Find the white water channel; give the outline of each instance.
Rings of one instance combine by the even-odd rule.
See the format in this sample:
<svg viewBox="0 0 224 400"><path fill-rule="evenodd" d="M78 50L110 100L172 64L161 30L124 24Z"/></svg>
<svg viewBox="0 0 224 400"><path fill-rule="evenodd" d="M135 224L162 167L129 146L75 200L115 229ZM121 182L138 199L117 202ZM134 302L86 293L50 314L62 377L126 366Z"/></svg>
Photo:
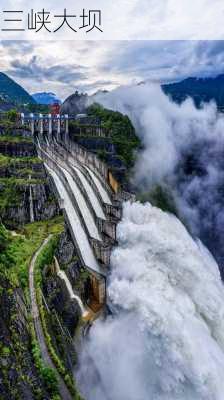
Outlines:
<svg viewBox="0 0 224 400"><path fill-rule="evenodd" d="M29 198L30 214L30 221L31 223L34 222L34 207L33 202L32 189L32 185L30 185L29 188ZM31 180L31 175L29 175L29 180Z"/></svg>
<svg viewBox="0 0 224 400"><path fill-rule="evenodd" d="M97 188L102 198L103 202L107 204L112 205L110 198L107 192L104 188L101 182L97 176L95 174L89 167L85 166L85 168L89 173Z"/></svg>
<svg viewBox="0 0 224 400"><path fill-rule="evenodd" d="M64 174L73 193L77 201L78 205L86 224L90 237L94 238L98 240L101 240L101 238L97 227L94 220L93 216L90 211L85 199L78 186L71 174L64 168L59 165L58 165Z"/></svg>
<svg viewBox="0 0 224 400"><path fill-rule="evenodd" d="M87 180L85 176L78 167L74 166L71 167L76 171L76 172L85 190L94 209L98 218L100 218L106 220L106 217L101 204L96 195L93 189Z"/></svg>
<svg viewBox="0 0 224 400"><path fill-rule="evenodd" d="M78 296L74 294L71 284L66 274L63 270L59 270L61 271L58 271L57 275L64 281L68 291L70 298L71 299L75 299L79 305L79 306L81 310L82 316L85 317L88 313L88 312L83 305L82 301L81 300Z"/></svg>
<svg viewBox="0 0 224 400"><path fill-rule="evenodd" d="M58 262L56 257L54 257L56 270L57 271L57 275L60 279L64 281L65 284L71 300L74 299L76 300L79 305L83 317L85 317L88 313L88 312L85 308L79 296L77 296L74 292L71 284L65 272L66 271L61 270Z"/></svg>
<svg viewBox="0 0 224 400"><path fill-rule="evenodd" d="M95 271L102 274L100 267L95 257L87 236L83 227L80 221L78 214L75 209L65 187L63 183L57 174L45 163L45 166L53 179L59 194L61 198L64 202L64 208L66 212L68 218L75 238L80 251L84 262L86 266Z"/></svg>

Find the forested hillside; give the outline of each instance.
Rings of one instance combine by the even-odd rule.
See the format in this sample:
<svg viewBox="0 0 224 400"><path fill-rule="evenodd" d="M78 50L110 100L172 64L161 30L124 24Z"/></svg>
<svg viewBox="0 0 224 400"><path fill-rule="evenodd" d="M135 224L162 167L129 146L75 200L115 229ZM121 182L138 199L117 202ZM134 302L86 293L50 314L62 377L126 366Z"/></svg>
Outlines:
<svg viewBox="0 0 224 400"><path fill-rule="evenodd" d="M12 102L18 104L24 104L29 103L34 104L36 103L32 96L18 84L12 79L10 78L5 74L0 72L0 97L4 98L8 102Z"/></svg>

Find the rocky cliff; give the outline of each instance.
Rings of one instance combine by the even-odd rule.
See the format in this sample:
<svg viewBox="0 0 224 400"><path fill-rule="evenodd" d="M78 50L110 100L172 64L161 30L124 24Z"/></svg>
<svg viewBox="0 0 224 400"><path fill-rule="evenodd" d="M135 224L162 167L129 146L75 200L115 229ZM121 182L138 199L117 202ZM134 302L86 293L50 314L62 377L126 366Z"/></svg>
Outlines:
<svg viewBox="0 0 224 400"><path fill-rule="evenodd" d="M55 255L59 263L60 267L66 274L72 286L75 293L80 296L80 297L85 304L89 297L89 280L88 273L84 271L73 243L67 227L60 236ZM69 332L73 337L78 326L80 315L80 308L75 300L71 300L67 290L63 282L58 278L55 273L45 273L44 278L44 292L50 308L55 310L58 314L63 322L63 324Z"/></svg>
<svg viewBox="0 0 224 400"><path fill-rule="evenodd" d="M42 162L38 159L36 149L34 143L28 138L16 135L8 136L0 135L0 210L2 221L9 227L14 228L19 225L34 221L38 221L48 219L58 215L59 209L55 198L52 191L51 183Z"/></svg>
<svg viewBox="0 0 224 400"><path fill-rule="evenodd" d="M28 288L28 271L31 258L45 238L50 234L57 235L63 228L63 216L58 216L60 212L57 200L54 195L54 189L43 164L37 156L36 149L29 132L23 132L19 130L6 130L2 128L0 135L0 399L13 400L30 400L34 399L45 400L59 400L56 378L53 370L44 365L41 359L40 352L32 323L32 316L30 312L30 300ZM71 304L66 296L66 291L59 279L54 274L46 278L46 292L52 311L52 318L48 322L49 336L59 360L59 365L62 365L60 360L64 360L65 370L72 371L76 359L76 355L69 335L62 335L61 329L66 332L66 325L73 332L78 323L80 312L76 303ZM63 241L59 252L63 254ZM72 383L72 374L67 380ZM65 260L69 260L69 256L63 255ZM74 260L74 255L70 261Z"/></svg>
<svg viewBox="0 0 224 400"><path fill-rule="evenodd" d="M0 279L0 284L1 288L0 295L0 398L5 400L20 399L26 400L41 399L51 400L51 394L47 391L46 384L40 376L39 372L36 367L32 355L32 341L29 329L29 314L25 298L21 288L13 288L8 279L1 274Z"/></svg>
<svg viewBox="0 0 224 400"><path fill-rule="evenodd" d="M85 112L87 105L88 97L86 94L78 93L76 90L76 92L67 98L64 102L61 107L61 113L64 114L77 115L75 114L83 113Z"/></svg>

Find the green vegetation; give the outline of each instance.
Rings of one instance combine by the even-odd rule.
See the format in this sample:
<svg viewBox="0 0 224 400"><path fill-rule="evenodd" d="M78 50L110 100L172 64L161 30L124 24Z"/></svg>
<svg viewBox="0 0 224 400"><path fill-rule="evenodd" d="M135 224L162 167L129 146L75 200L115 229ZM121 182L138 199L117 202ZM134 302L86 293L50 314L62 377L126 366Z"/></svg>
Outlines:
<svg viewBox="0 0 224 400"><path fill-rule="evenodd" d="M28 288L28 267L34 252L36 251L43 241L50 233L55 234L62 232L64 226L63 223L63 218L61 216L47 221L35 222L34 223L25 225L21 231L13 237L10 232L6 230L2 224L0 226L0 271L7 276L12 286L15 287L21 286L24 288Z"/></svg>
<svg viewBox="0 0 224 400"><path fill-rule="evenodd" d="M15 178L10 180L10 179L6 182L5 183L5 178L0 178L0 214L2 214L5 209L8 208L18 206L21 204L23 194L22 193L19 189L19 183Z"/></svg>
<svg viewBox="0 0 224 400"><path fill-rule="evenodd" d="M0 223L0 277L2 282L10 282L7 288L1 287L0 291L0 295L7 290L8 296L13 296L14 288L21 286L25 289L26 295L28 290L28 269L32 256L44 240L50 233L55 235L45 252L39 257L38 262L42 265L51 263L57 241L56 239L59 234L64 228L62 217L58 217L51 220L42 222L37 222L27 225L19 232L13 233L5 229L4 225ZM55 371L45 365L42 359L39 346L36 340L33 323L29 321L29 330L31 337L31 349L35 365L44 384L44 386L50 395L52 400L59 400L58 383ZM13 326L13 320L17 318L17 312L11 316L12 327L11 330L11 337L10 346L0 346L0 357L7 360L10 356L16 357L16 367L19 374L20 368L23 364L24 351L26 350L20 340L18 331ZM43 390L39 388L32 386L37 400L43 399ZM7 386L10 362L11 357L5 366L5 377ZM19 378L23 381L31 384L28 376L24 375ZM10 387L10 394L14 396L14 392L18 396L16 389ZM28 302L28 294L26 297ZM69 377L65 379L69 381Z"/></svg>
<svg viewBox="0 0 224 400"><path fill-rule="evenodd" d="M43 386L48 392L52 399L56 400L56 396L58 396L57 385L54 371L46 367L42 362L38 345L32 339L32 334L30 337L31 341L23 341L29 338L27 336L28 331L25 329L24 335L18 330L18 326L21 316L18 310L16 298L8 285L7 280L1 280L4 286L2 289L1 306L1 313L4 312L4 322L8 328L6 337L3 331L1 333L4 339L0 343L1 383L3 386L5 392L13 399L21 399L20 385L22 384L28 385L32 391L36 400L43 400L45 397L43 391ZM41 379L38 383L41 382L41 386L37 385L35 381L37 375L33 376L32 374L27 373L27 369L30 365L30 360L27 359L27 354L30 349L29 344L31 345L31 351L34 357L34 363ZM7 298L10 305L8 317L5 314L5 301ZM15 382L13 385L10 377L12 370L14 375L13 382ZM28 321L28 330L31 325ZM3 397L0 396L1 399L5 396L1 393ZM33 330L33 334L35 334L34 329ZM58 400L61 398L57 397Z"/></svg>
<svg viewBox="0 0 224 400"><path fill-rule="evenodd" d="M6 113L6 118L10 121L15 123L17 119L18 115L17 111L14 109L12 109Z"/></svg>
<svg viewBox="0 0 224 400"><path fill-rule="evenodd" d="M0 185L13 185L14 187L17 186L24 185L35 184L42 183L45 181L42 179L33 179L28 180L24 178L11 177L9 178L0 178Z"/></svg>
<svg viewBox="0 0 224 400"><path fill-rule="evenodd" d="M1 234L0 241L7 237L7 251L10 256L11 264L3 263L1 268L8 277L12 285L26 287L28 274L28 265L33 253L38 247L46 236L57 229L59 233L63 228L63 220L61 217L49 221L37 222L33 224L27 225L20 229L18 236L12 236L6 231L1 230ZM12 167L15 169L19 177L12 175L10 169L7 169L11 176L0 178L0 215L10 215L10 208L18 208L23 204L23 200L25 193L29 188L29 184L41 184L45 183L45 178L39 178L32 169L33 164L42 163L38 157L12 157L0 154L0 166L5 168ZM31 138L24 138L20 136L0 136L0 141L8 141L17 142L26 141L30 142ZM7 113L9 121L15 119L15 111ZM28 181L28 175L31 175L31 179ZM7 223L4 216L4 222ZM13 226L11 223L9 226Z"/></svg>
<svg viewBox="0 0 224 400"><path fill-rule="evenodd" d="M53 362L57 369L59 373L62 377L74 399L75 400L81 400L77 390L73 379L67 371L59 357L53 345L51 337L48 332L47 321L47 317L43 303L42 298L42 293L41 289L42 285L42 272L45 266L49 266L53 261L53 259L58 242L59 238L58 234L51 237L49 241L43 249L36 260L34 277L35 275L35 283L36 293L39 311L43 330L49 353L50 353Z"/></svg>
<svg viewBox="0 0 224 400"><path fill-rule="evenodd" d="M17 134L19 135L14 136L6 135L0 135L0 142L13 143L32 143L32 138L30 137L22 137L24 136Z"/></svg>
<svg viewBox="0 0 224 400"><path fill-rule="evenodd" d="M49 114L50 110L50 107L47 105L37 104L38 103L34 104L26 104L24 108L25 108L26 112L32 113L36 113Z"/></svg>
<svg viewBox="0 0 224 400"><path fill-rule="evenodd" d="M10 247L12 243L12 237L2 224L0 224L0 277L5 275L8 276L8 271L12 270L14 266L15 262L15 259L13 254L11 254Z"/></svg>
<svg viewBox="0 0 224 400"><path fill-rule="evenodd" d="M54 253L58 235L64 230L64 220L61 216L50 220L43 221L25 225L14 232L7 230L1 222L0 225L0 274L1 282L0 295L16 299L17 288L21 287L25 295L24 300L25 300L24 307L26 308L25 317L29 322L29 329L27 342L23 342L19 336L19 332L16 326L16 319L18 315L15 308L10 316L10 320L9 324L10 334L3 347L0 343L0 356L4 363L3 367L5 379L3 383L12 397L20 399L20 393L18 388L10 388L9 374L13 359L13 368L16 368L20 381L29 384L32 389L35 399L40 400L45 399L46 390L52 400L60 400L57 377L57 373L52 369L45 365L42 359L40 349L35 334L34 327L29 314L28 278L29 276L28 272L31 259L43 241L50 234L54 235L44 253L41 253L37 261L38 269L41 272L41 266L51 264ZM38 172L40 168L33 168L33 165L42 162L36 157L11 157L0 154L0 169L2 169L2 176L11 176L0 178L0 215L7 208L13 206L19 206L22 204L24 195L30 183L34 184L43 183L44 179L32 179L28 181L24 176L30 174L32 177L32 172ZM52 343L48 330L44 308L42 304L40 306L40 314L47 345L53 361L68 387L76 400L81 399L75 389L72 378L64 367ZM38 372L34 377L27 374L25 367L24 354L29 353L29 345L32 352L34 363ZM18 136L11 136L7 134L0 137L0 141L18 143L31 140ZM12 112L7 117L7 123L12 124L16 114ZM39 285L37 291L37 298L42 302L41 290ZM15 169L19 177L12 175L16 174ZM40 384L37 388L36 381ZM4 168L8 168L6 174ZM49 195L48 201L52 201ZM40 378L36 380L38 373Z"/></svg>
<svg viewBox="0 0 224 400"><path fill-rule="evenodd" d="M9 347L5 346L3 346L0 350L0 357L6 358L10 355L11 351L11 349Z"/></svg>
<svg viewBox="0 0 224 400"><path fill-rule="evenodd" d="M23 138L22 133L23 127L21 126L18 111L14 108L11 109L11 110L4 113L0 113L0 127L4 129L4 133L10 142L14 139L9 139L15 137L15 135L11 135L12 132L16 133L16 137L21 138L17 140L19 140L25 142L27 138ZM30 132L30 130L29 126L25 129Z"/></svg>
<svg viewBox="0 0 224 400"><path fill-rule="evenodd" d="M104 162L108 161L107 160L107 153L105 149L101 149L97 151L97 155L100 160Z"/></svg>
<svg viewBox="0 0 224 400"><path fill-rule="evenodd" d="M41 278L41 273L39 269L41 267L43 267L52 261L56 245L57 244L56 237L53 237L49 243L45 247L43 252L42 252L37 260L35 267L36 267L35 272L35 286L37 287L36 292L39 306L41 302L40 313L42 315L42 297L40 288ZM41 355L39 345L36 339L35 331L34 330L33 325L31 325L32 341L32 352L35 362L36 367L37 367L47 384L49 380L50 386L58 388L58 384L56 375L54 370L45 367Z"/></svg>
<svg viewBox="0 0 224 400"><path fill-rule="evenodd" d="M0 114L0 124L1 128L4 128L4 132L5 134L10 136L11 132L16 129L19 137L20 136L21 136L19 131L18 128L19 127L18 122L18 113L16 109L12 108L11 110Z"/></svg>
<svg viewBox="0 0 224 400"><path fill-rule="evenodd" d="M76 280L74 287L77 291L81 291L79 290L82 289L88 279L89 279L90 275L90 274L88 270L84 268L81 268L80 273L77 279Z"/></svg>
<svg viewBox="0 0 224 400"><path fill-rule="evenodd" d="M88 108L88 115L100 118L102 122L102 126L107 129L111 133L111 137L112 143L116 146L116 150L118 155L128 168L133 166L135 159L135 150L137 150L140 145L140 141L136 135L134 128L128 116L122 114L114 111L103 108L100 104L94 104ZM105 154L103 156L105 159Z"/></svg>
<svg viewBox="0 0 224 400"><path fill-rule="evenodd" d="M137 195L137 200L138 200L143 203L149 201L152 205L157 207L166 212L169 212L174 214L177 215L177 212L174 200L169 190L166 188L159 186L155 186L148 192L141 193Z"/></svg>
<svg viewBox="0 0 224 400"><path fill-rule="evenodd" d="M51 368L46 366L43 361L40 350L39 345L36 339L36 336L34 327L32 322L30 322L29 329L30 327L32 353L35 365L38 371L44 382L47 389L50 393L50 394L54 396L59 395L58 386L58 382L57 377L54 370ZM56 397L53 398L56 399Z"/></svg>
<svg viewBox="0 0 224 400"><path fill-rule="evenodd" d="M0 167L3 166L7 167L8 166L15 166L20 165L20 166L24 164L24 165L29 164L42 164L42 161L37 157L11 157L6 155L0 154Z"/></svg>
<svg viewBox="0 0 224 400"><path fill-rule="evenodd" d="M37 164L41 164L41 160L37 157L11 157L6 155L0 154L0 171L3 170L1 174L3 177L0 178L0 214L2 214L8 209L14 207L18 207L22 204L25 193L28 185L33 184L42 184L46 182L45 176L41 173L40 169L34 167ZM0 142L4 138L6 137L0 136ZM16 137L10 137L10 139L19 139Z"/></svg>
<svg viewBox="0 0 224 400"><path fill-rule="evenodd" d="M15 128L16 128L15 123L6 118L1 118L0 121L0 125L3 129L4 127L4 132L6 135L10 135L11 131Z"/></svg>
<svg viewBox="0 0 224 400"><path fill-rule="evenodd" d="M11 177L9 178L0 178L0 214L4 214L2 213L7 209L11 207L17 207L21 205L24 194L24 187L29 185L30 184L40 184L45 182L45 180L43 179L35 179L33 178L28 181L28 179L24 178L19 178Z"/></svg>

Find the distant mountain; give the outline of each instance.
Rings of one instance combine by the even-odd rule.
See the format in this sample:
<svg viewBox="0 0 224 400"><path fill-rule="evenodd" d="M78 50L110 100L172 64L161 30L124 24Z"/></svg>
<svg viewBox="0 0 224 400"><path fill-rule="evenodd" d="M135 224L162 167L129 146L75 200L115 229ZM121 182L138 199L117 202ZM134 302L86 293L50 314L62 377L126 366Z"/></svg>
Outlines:
<svg viewBox="0 0 224 400"><path fill-rule="evenodd" d="M224 73L216 77L198 78L194 77L190 77L181 81L173 83L160 85L162 88L165 94L169 95L174 102L180 103L184 101L187 97L191 97L194 101L196 106L200 106L201 102L208 102L214 100L220 110L224 111ZM76 91L76 92L67 98L64 102L61 107L61 111L64 113L73 114L84 113L88 104L88 95ZM99 91L94 94L95 96L100 93L107 93L107 91ZM138 84L144 84L147 82L142 82Z"/></svg>
<svg viewBox="0 0 224 400"><path fill-rule="evenodd" d="M53 93L49 92L39 92L41 93L36 93L32 95L33 99L37 102L36 103L44 105L51 105L57 102L60 104L61 104L61 100Z"/></svg>
<svg viewBox="0 0 224 400"><path fill-rule="evenodd" d="M25 90L18 84L12 79L10 78L5 74L0 72L0 97L6 101L8 102L12 102L18 104L24 104L31 103L29 104L35 103L35 100L29 94L26 90Z"/></svg>
<svg viewBox="0 0 224 400"><path fill-rule="evenodd" d="M203 78L196 78L192 77L176 83L162 85L163 91L172 98L175 102L180 103L188 97L192 97L196 105L199 106L201 102L208 102L212 100L215 100L219 108L224 108L224 74L215 77Z"/></svg>

